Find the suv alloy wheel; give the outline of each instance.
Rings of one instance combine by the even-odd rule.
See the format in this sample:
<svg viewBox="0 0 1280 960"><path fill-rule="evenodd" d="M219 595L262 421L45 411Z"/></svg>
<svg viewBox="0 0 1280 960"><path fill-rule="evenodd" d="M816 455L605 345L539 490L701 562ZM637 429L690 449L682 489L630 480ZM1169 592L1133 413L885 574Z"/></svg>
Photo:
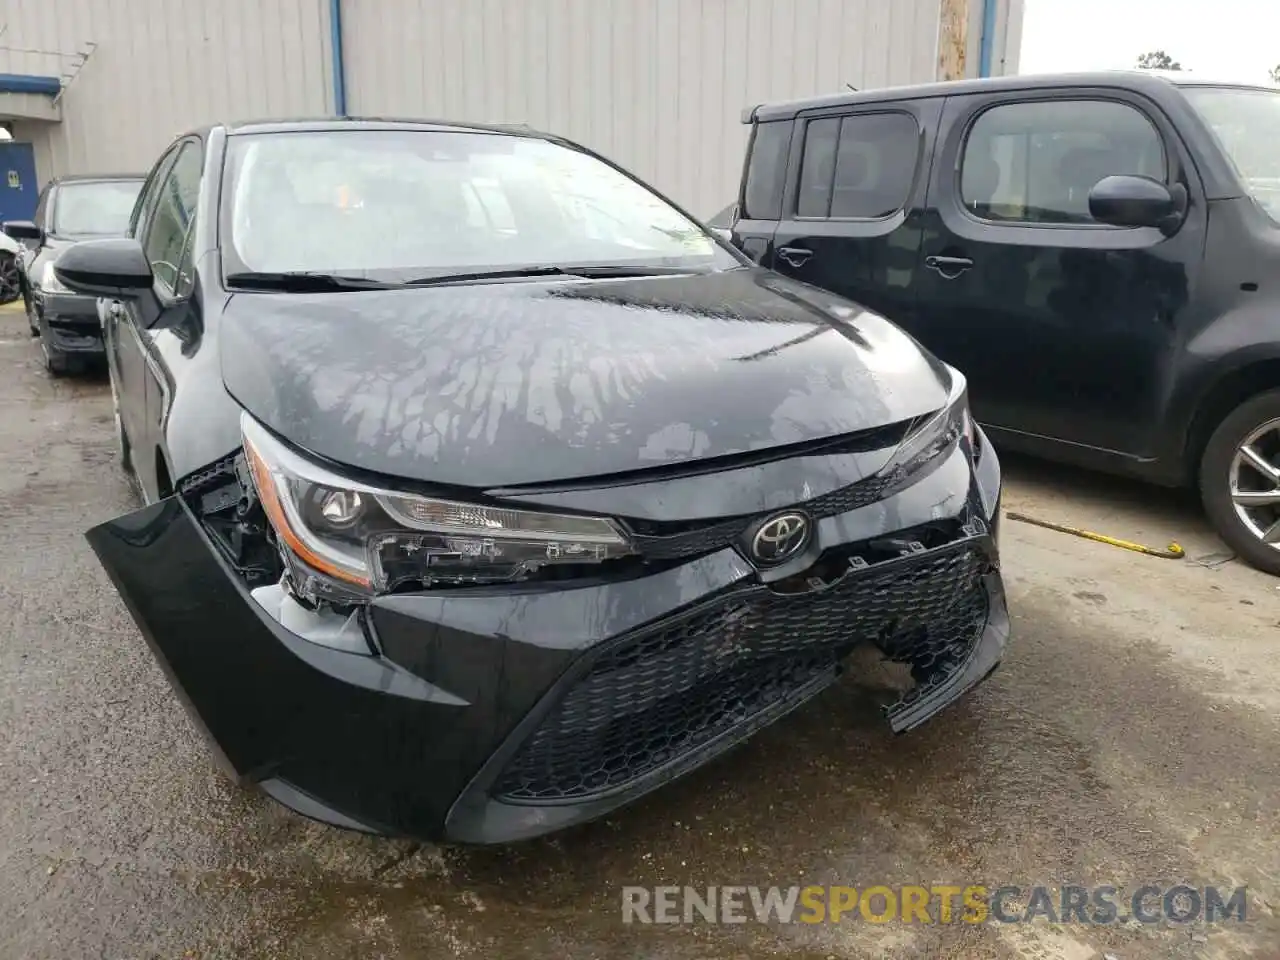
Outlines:
<svg viewBox="0 0 1280 960"><path fill-rule="evenodd" d="M1200 465L1200 487L1205 509L1219 534L1245 560L1263 570L1280 576L1280 391L1271 391L1257 396L1243 403L1224 419L1214 432L1207 445Z"/></svg>

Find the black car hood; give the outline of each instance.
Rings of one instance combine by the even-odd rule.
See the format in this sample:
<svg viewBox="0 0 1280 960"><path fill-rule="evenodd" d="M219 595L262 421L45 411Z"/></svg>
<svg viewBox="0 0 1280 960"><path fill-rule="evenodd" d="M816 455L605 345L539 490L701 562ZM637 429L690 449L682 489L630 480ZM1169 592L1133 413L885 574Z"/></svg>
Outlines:
<svg viewBox="0 0 1280 960"><path fill-rule="evenodd" d="M220 358L225 387L245 409L284 439L329 461L408 480L482 488L599 477L703 458L723 457L884 426L942 407L949 386L945 369L892 323L831 295L752 267L702 275L598 281L513 282L318 294L244 293L230 297L219 323Z"/></svg>

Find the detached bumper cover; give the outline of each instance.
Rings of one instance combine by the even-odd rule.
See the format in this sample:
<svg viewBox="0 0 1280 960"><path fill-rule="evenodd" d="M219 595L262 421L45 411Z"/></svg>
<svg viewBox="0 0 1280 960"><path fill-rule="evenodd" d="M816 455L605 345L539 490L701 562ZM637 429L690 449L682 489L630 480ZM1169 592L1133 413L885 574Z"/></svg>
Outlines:
<svg viewBox="0 0 1280 960"><path fill-rule="evenodd" d="M88 537L169 679L229 770L305 815L349 828L469 842L504 842L538 835L601 815L696 767L806 701L837 678L844 656L864 641L910 667L920 683L886 717L899 732L922 723L989 675L1002 656L1009 628L995 542L999 469L990 453L976 477L965 464L940 472L915 501L933 527L953 531L928 547L916 542L889 557L871 541L853 540L851 514L823 521L822 583L787 595L761 583L734 549L719 551L641 579L555 590L489 589L382 597L365 609L364 626L380 656L341 652L309 642L285 629L248 594L184 503L172 498L89 531ZM880 529L911 511L900 505L868 507Z"/></svg>

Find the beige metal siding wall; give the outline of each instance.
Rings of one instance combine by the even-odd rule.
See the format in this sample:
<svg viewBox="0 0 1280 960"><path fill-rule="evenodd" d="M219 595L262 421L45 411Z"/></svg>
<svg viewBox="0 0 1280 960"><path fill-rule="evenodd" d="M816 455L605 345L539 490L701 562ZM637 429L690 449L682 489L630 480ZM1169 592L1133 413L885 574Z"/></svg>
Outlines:
<svg viewBox="0 0 1280 960"><path fill-rule="evenodd" d="M936 76L939 0L344 0L344 40L350 112L526 123L582 142L649 180L698 215L709 216L735 197L747 132L740 122L742 108L758 102L840 91L849 83L861 88L929 81Z"/></svg>
<svg viewBox="0 0 1280 960"><path fill-rule="evenodd" d="M330 110L331 92L327 0L3 0L0 19L7 26L0 38L0 72L65 76L73 68L77 52L96 46L63 95L61 123L16 122L14 139L34 142L39 179L74 172L146 170L171 138L185 129L220 120L291 114L324 115Z"/></svg>
<svg viewBox="0 0 1280 960"><path fill-rule="evenodd" d="M991 76L1013 75L1018 73L1023 12L1025 0L996 0L995 25L991 61ZM967 6L968 17L967 36L968 47L965 76L972 78L980 76L980 47L983 28L984 0L943 0L944 4Z"/></svg>
<svg viewBox="0 0 1280 960"><path fill-rule="evenodd" d="M997 53L995 66L993 72L1000 75L1016 75L1019 71L1023 19L1025 8L1025 0L1001 0L1001 14L996 44Z"/></svg>

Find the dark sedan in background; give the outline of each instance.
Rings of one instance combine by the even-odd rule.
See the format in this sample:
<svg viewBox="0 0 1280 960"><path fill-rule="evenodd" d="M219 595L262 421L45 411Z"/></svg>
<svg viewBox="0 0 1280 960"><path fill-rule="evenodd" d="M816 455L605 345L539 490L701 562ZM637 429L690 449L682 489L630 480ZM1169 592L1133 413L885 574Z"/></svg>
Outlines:
<svg viewBox="0 0 1280 960"><path fill-rule="evenodd" d="M1000 464L968 414L964 379L875 313L753 265L651 189L578 145L524 131L412 122L334 120L213 127L177 139L150 173L129 238L77 244L55 261L61 282L101 301L123 461L149 505L87 534L151 648L230 771L303 814L348 828L481 843L527 838L596 817L711 759L829 686L858 647L900 664L901 697L885 708L893 731L911 730L982 681L1001 660L1009 628L996 547Z"/></svg>
<svg viewBox="0 0 1280 960"><path fill-rule="evenodd" d="M102 339L95 298L74 293L59 282L52 269L55 259L72 244L88 239L125 235L144 176L140 175L72 176L52 180L40 194L34 221L8 221L3 226L5 234L23 243L27 251L22 255L22 294L32 335L39 337L46 368L53 376L78 372L102 356Z"/></svg>

